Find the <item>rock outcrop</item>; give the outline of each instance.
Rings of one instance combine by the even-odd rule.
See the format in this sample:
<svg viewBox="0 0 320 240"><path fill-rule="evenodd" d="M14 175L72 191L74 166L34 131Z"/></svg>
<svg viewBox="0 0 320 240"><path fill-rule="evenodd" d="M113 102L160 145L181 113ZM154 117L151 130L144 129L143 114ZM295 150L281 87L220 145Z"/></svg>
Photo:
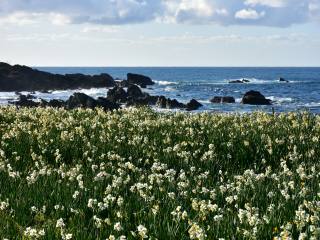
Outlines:
<svg viewBox="0 0 320 240"><path fill-rule="evenodd" d="M26 66L16 65L13 66L6 63L0 63L0 91L37 91L60 90L69 89L88 88L92 88L111 87L115 85L115 82L111 76L107 74L94 75L94 76L79 74L68 74L64 75L58 74L54 74L42 71L37 70Z"/></svg>
<svg viewBox="0 0 320 240"><path fill-rule="evenodd" d="M203 105L196 100L194 99L193 99L188 103L186 105L186 109L189 111L197 110L198 109L203 106Z"/></svg>
<svg viewBox="0 0 320 240"><path fill-rule="evenodd" d="M260 92L251 90L252 91L246 92L242 99L242 104L259 105L272 105L271 100L265 98Z"/></svg>
<svg viewBox="0 0 320 240"><path fill-rule="evenodd" d="M235 103L235 98L230 96L216 96L210 100L213 103Z"/></svg>
<svg viewBox="0 0 320 240"><path fill-rule="evenodd" d="M129 84L134 84L138 85L143 88L146 88L146 86L155 84L150 77L149 77L142 75L138 74L128 73L127 76L127 80Z"/></svg>

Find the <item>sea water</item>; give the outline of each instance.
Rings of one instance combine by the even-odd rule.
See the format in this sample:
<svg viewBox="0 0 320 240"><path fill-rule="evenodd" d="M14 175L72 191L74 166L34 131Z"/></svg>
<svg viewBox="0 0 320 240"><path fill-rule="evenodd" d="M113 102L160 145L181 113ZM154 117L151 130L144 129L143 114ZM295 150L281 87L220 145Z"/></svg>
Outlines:
<svg viewBox="0 0 320 240"><path fill-rule="evenodd" d="M289 68L233 67L123 67L38 67L37 69L53 73L62 74L73 73L92 74L108 73L115 78L120 79L126 79L126 73L134 73L146 75L152 78L156 84L144 90L153 95L163 95L170 98L174 98L185 103L193 98L205 105L198 111L239 112L248 112L260 110L269 112L273 111L280 112L284 112L300 110L307 110L316 113L320 113L320 68ZM95 98L106 96L108 89L104 88L100 89L85 89L58 91L54 91L50 93L35 92L36 97L48 100L53 99L59 99L66 100L75 92L82 92ZM255 90L260 92L267 98L272 99L273 106L258 106L244 105L240 103L243 96L248 90ZM216 96L233 96L236 100L236 104L214 104L209 101ZM0 103L5 104L19 96L12 92L2 92L0 95ZM231 84L230 81L246 79L250 81L249 83L237 84ZM279 81L280 77L284 78L289 81L288 83Z"/></svg>

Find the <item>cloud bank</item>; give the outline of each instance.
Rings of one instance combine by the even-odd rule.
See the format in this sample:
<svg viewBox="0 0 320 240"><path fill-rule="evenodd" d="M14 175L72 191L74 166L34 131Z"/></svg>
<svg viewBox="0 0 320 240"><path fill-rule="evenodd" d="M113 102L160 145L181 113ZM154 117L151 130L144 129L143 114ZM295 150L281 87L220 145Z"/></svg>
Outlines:
<svg viewBox="0 0 320 240"><path fill-rule="evenodd" d="M84 23L106 25L115 25L139 23L154 21L167 22L173 23L204 24L239 25L259 25L281 27L286 27L291 25L315 21L320 22L320 0L210 0L0 0L0 23L25 24L31 24L46 20L56 25L69 24L82 24Z"/></svg>

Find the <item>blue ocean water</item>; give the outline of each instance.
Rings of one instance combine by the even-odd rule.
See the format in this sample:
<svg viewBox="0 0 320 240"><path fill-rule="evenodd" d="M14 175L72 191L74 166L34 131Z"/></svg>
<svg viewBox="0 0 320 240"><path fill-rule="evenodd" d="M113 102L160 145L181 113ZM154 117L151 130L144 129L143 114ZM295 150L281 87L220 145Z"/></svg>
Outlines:
<svg viewBox="0 0 320 240"><path fill-rule="evenodd" d="M271 112L273 107L276 112L303 110L308 110L316 113L320 113L320 68L290 68L232 67L126 67L42 67L37 69L61 74L72 73L95 74L108 73L115 78L126 79L126 74L130 72L149 76L156 81L156 85L148 87L147 91L152 94L175 98L180 101L186 102L193 98L204 104L204 107L200 110L207 110L223 112L249 112L257 110L261 110ZM248 90L254 90L259 91L265 96L273 101L273 106L251 106L239 104L242 97ZM216 104L210 103L210 99L216 96L233 96L236 100L237 104ZM56 97L66 99L73 92L69 91L56 91L50 96L41 96L48 99ZM106 95L107 89L93 89L84 91L94 97ZM229 81L244 78L250 80L250 83L240 84L230 84ZM280 76L291 82L285 83L279 81Z"/></svg>

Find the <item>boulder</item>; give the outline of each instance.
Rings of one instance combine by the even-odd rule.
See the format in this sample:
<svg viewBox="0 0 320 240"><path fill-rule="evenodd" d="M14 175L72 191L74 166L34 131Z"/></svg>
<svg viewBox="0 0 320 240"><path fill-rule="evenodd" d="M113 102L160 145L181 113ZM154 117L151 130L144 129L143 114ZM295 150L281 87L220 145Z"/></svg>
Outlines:
<svg viewBox="0 0 320 240"><path fill-rule="evenodd" d="M230 96L215 96L214 98L210 100L213 103L235 103L235 98Z"/></svg>
<svg viewBox="0 0 320 240"><path fill-rule="evenodd" d="M288 83L289 81L281 77L279 78L279 82L283 82Z"/></svg>
<svg viewBox="0 0 320 240"><path fill-rule="evenodd" d="M155 84L150 77L144 76L144 75L129 73L127 75L127 79L128 83L133 84L139 85L140 87L145 88L146 86Z"/></svg>
<svg viewBox="0 0 320 240"><path fill-rule="evenodd" d="M17 106L24 107L36 107L40 106L40 103L32 101L33 100L28 99L28 97L24 95L20 95L18 101L13 101L8 103L13 104Z"/></svg>
<svg viewBox="0 0 320 240"><path fill-rule="evenodd" d="M160 108L166 108L166 104L167 100L164 96L159 96L156 103L156 106Z"/></svg>
<svg viewBox="0 0 320 240"><path fill-rule="evenodd" d="M160 96L159 98L158 96L158 99L156 103L156 107L157 106L160 108L174 109L179 108L186 108L186 105L177 101L176 99L165 98L164 96Z"/></svg>
<svg viewBox="0 0 320 240"><path fill-rule="evenodd" d="M101 107L105 110L111 110L118 109L120 106L116 103L113 102L106 98L101 97L96 100L91 97L86 95L87 94L79 93L75 93L74 95L69 98L66 102L66 108L68 109L81 108L88 108L93 109L97 107Z"/></svg>
<svg viewBox="0 0 320 240"><path fill-rule="evenodd" d="M139 98L143 98L145 96L143 92L141 90L137 85L132 84L128 87L127 92L128 97L136 99Z"/></svg>
<svg viewBox="0 0 320 240"><path fill-rule="evenodd" d="M188 111L191 111L196 110L201 107L204 106L196 100L194 99L193 99L188 103L187 102L186 107Z"/></svg>
<svg viewBox="0 0 320 240"><path fill-rule="evenodd" d="M252 91L246 92L242 99L242 104L259 105L272 105L271 100L265 98L260 92L251 90Z"/></svg>
<svg viewBox="0 0 320 240"><path fill-rule="evenodd" d="M64 75L58 74L53 74L48 72L42 71L37 70L26 66L16 65L11 65L4 63L0 63L0 91L39 91L46 92L49 90L62 90L67 89L90 88L111 87L115 85L113 78L107 74L94 75L94 76L79 74L68 74Z"/></svg>
<svg viewBox="0 0 320 240"><path fill-rule="evenodd" d="M233 80L228 82L232 84L235 83L247 83L251 82L247 79L243 79L241 80Z"/></svg>
<svg viewBox="0 0 320 240"><path fill-rule="evenodd" d="M94 108L98 105L97 104L96 100L89 96L83 93L74 93L74 95L70 96L70 98L66 101L66 105L67 109L84 108Z"/></svg>
<svg viewBox="0 0 320 240"><path fill-rule="evenodd" d="M60 108L65 107L65 103L66 104L63 100L52 99L54 100L50 100L47 104L44 104L49 107Z"/></svg>
<svg viewBox="0 0 320 240"><path fill-rule="evenodd" d="M120 108L120 105L114 102L109 101L107 98L99 97L97 100L97 105L98 107L102 107L105 111L108 110L115 110Z"/></svg>
<svg viewBox="0 0 320 240"><path fill-rule="evenodd" d="M127 101L128 95L126 91L122 88L117 86L108 91L107 95L107 99L112 102L119 103L123 103Z"/></svg>

